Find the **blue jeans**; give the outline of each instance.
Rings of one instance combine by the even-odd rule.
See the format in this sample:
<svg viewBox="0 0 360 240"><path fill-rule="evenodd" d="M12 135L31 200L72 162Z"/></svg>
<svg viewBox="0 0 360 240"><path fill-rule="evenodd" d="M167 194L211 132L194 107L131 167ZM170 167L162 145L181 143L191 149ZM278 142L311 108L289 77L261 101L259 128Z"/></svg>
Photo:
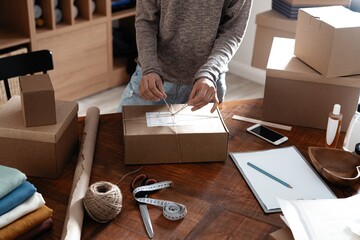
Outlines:
<svg viewBox="0 0 360 240"><path fill-rule="evenodd" d="M135 71L131 78L122 95L121 102L118 111L121 112L123 105L150 105L165 104L164 100L156 101L145 100L139 96L139 83L142 77L142 70L140 66L137 66ZM164 90L167 95L166 101L170 104L183 104L187 102L191 92L193 86L192 84L188 85L181 84L177 84L165 81L164 84ZM217 94L219 102L223 102L226 91L225 72L219 75L219 79L217 82Z"/></svg>

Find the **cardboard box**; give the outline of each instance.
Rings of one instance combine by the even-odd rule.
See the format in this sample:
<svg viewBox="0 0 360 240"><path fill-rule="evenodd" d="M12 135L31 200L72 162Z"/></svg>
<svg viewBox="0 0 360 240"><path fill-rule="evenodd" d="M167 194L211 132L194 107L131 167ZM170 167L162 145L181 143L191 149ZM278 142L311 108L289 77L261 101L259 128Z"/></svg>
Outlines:
<svg viewBox="0 0 360 240"><path fill-rule="evenodd" d="M360 13L354 12L342 6L332 6L328 7L306 8L299 10L299 14L295 37L296 41L295 46L295 55L322 74L327 77L332 77L354 75L360 74L360 50L359 46L360 32Z"/></svg>
<svg viewBox="0 0 360 240"><path fill-rule="evenodd" d="M360 88L360 75L348 77L327 78L320 74L293 55L295 42L294 39L279 38L275 38L272 47L267 68L263 105L263 120L291 125L296 125L324 129L326 129L329 112L333 109L333 105L337 103L341 105L341 111L343 114L342 131L346 131L352 117L356 109L359 100Z"/></svg>
<svg viewBox="0 0 360 240"><path fill-rule="evenodd" d="M56 124L56 114L55 103L54 90L50 78L48 74L39 74L35 75L20 76L19 79L21 96L22 108L23 115L25 126L28 127Z"/></svg>
<svg viewBox="0 0 360 240"><path fill-rule="evenodd" d="M60 101L56 101L57 124L27 128L24 126L23 121L21 104L21 100L19 96L14 96L0 108L0 164L19 169L27 175L30 176L54 178L60 177L67 163L71 158L78 145L79 140L78 133L78 124L77 115L78 105L76 102Z"/></svg>
<svg viewBox="0 0 360 240"><path fill-rule="evenodd" d="M188 106L177 115L174 120L165 105L135 106L123 106L123 117L125 152L125 164L146 164L169 163L206 162L225 161L228 156L228 131L218 109L211 115L210 110L213 104L209 104L193 113ZM160 123L164 121L165 125L155 126L151 126L151 121ZM179 109L183 105L172 105L175 110ZM176 121L175 126L172 121Z"/></svg>
<svg viewBox="0 0 360 240"><path fill-rule="evenodd" d="M269 234L268 240L294 240L294 238L290 229L291 228L285 227Z"/></svg>
<svg viewBox="0 0 360 240"><path fill-rule="evenodd" d="M270 10L259 14L256 17L256 33L254 45L251 66L262 69L266 69L272 43L274 37L278 37L295 38L296 20L290 19L285 16L274 10Z"/></svg>

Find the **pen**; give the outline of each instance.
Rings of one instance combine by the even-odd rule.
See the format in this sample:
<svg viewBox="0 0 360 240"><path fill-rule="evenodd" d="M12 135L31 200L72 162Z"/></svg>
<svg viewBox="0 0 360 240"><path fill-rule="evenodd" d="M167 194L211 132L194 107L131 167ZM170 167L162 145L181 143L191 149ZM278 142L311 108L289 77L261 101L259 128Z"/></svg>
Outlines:
<svg viewBox="0 0 360 240"><path fill-rule="evenodd" d="M293 187L284 181L267 172L264 170L249 162L247 162L247 166L248 165L258 171L269 177L283 185L289 188L293 188Z"/></svg>

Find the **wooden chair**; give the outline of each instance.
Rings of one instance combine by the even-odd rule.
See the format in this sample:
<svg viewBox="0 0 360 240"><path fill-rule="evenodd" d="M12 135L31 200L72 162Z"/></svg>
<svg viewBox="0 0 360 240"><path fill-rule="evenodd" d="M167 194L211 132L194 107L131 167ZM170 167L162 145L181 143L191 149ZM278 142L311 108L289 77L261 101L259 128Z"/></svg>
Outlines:
<svg viewBox="0 0 360 240"><path fill-rule="evenodd" d="M27 53L6 57L0 59L0 81L3 80L7 99L10 99L11 95L8 79L15 77L41 72L45 73L49 70L54 69L53 65L52 54L49 50L38 50L40 51L35 51Z"/></svg>

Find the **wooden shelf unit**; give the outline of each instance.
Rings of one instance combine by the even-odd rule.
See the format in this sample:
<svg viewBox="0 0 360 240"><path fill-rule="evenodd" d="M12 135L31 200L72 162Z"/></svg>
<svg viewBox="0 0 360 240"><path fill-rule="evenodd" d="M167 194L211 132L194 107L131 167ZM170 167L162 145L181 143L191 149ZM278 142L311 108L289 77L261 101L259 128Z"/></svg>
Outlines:
<svg viewBox="0 0 360 240"><path fill-rule="evenodd" d="M112 32L113 22L117 21L129 24L132 29L134 24L135 8L123 10L112 13L111 8L111 0L0 0L0 54L18 48L26 46L28 52L43 49L48 49L53 53L54 69L49 74L55 90L55 98L65 100L76 100L127 82L130 77L126 70L126 59L113 59ZM35 4L37 10L41 9L41 17L35 18ZM61 21L57 21L57 15L61 13Z"/></svg>

